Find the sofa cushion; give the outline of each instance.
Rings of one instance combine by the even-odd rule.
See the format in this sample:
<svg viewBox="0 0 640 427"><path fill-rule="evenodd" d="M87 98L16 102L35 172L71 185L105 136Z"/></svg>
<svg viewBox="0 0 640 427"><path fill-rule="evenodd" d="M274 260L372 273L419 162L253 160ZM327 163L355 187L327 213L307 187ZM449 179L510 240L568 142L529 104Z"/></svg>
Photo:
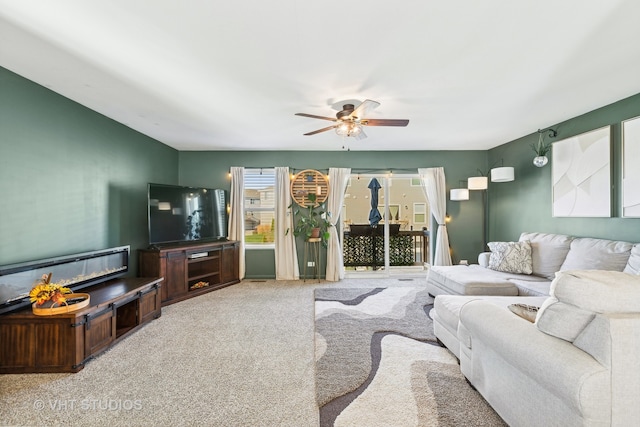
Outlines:
<svg viewBox="0 0 640 427"><path fill-rule="evenodd" d="M429 270L427 281L427 288L432 295L446 294L463 295L518 295L518 290L515 285L508 280L509 278L528 277L528 276L500 272L481 267L478 265L456 265L452 266L432 266Z"/></svg>
<svg viewBox="0 0 640 427"><path fill-rule="evenodd" d="M585 270L581 271L568 271L558 272L551 285L550 294L560 301L588 310L599 313L640 313L640 276L621 272L596 270Z"/></svg>
<svg viewBox="0 0 640 427"><path fill-rule="evenodd" d="M635 244L632 249L626 266L623 271L626 273L640 275L640 244Z"/></svg>
<svg viewBox="0 0 640 427"><path fill-rule="evenodd" d="M529 241L520 241L518 242L492 242L488 243L491 253L488 267L493 270L510 273L523 274L532 274L531 246Z"/></svg>
<svg viewBox="0 0 640 427"><path fill-rule="evenodd" d="M539 330L550 335L572 342L578 337L592 321L597 313L640 313L640 276L614 271L590 270L572 271L558 272L551 286L550 292L551 297L544 302L539 311L535 323Z"/></svg>
<svg viewBox="0 0 640 427"><path fill-rule="evenodd" d="M530 241L532 252L532 274L545 277L549 280L553 280L557 271L559 271L569 251L571 242L574 238L566 235L556 234L523 232L518 240L523 241Z"/></svg>
<svg viewBox="0 0 640 427"><path fill-rule="evenodd" d="M632 243L591 238L575 238L571 243L570 249L559 271L572 270L606 270L622 272L627 264L633 245Z"/></svg>
<svg viewBox="0 0 640 427"><path fill-rule="evenodd" d="M509 279L518 289L518 295L523 296L549 296L550 292L550 286L552 282L548 280L531 275L530 277L540 279L537 280Z"/></svg>
<svg viewBox="0 0 640 427"><path fill-rule="evenodd" d="M471 342L469 336L459 329L460 312L463 306L471 301L480 299L501 307L506 308L510 305L520 303L532 306L541 306L546 299L545 297L529 297L507 296L478 296L446 295L437 295L434 301L434 330L436 321L442 324L451 332L457 335L459 342L465 346L471 349ZM449 348L458 357L458 348ZM436 331L436 335L439 339L443 338Z"/></svg>
<svg viewBox="0 0 640 427"><path fill-rule="evenodd" d="M593 320L595 313L560 301L553 297L549 297L542 305L538 311L535 321L537 328L541 331L550 335L572 342L576 339L589 323Z"/></svg>
<svg viewBox="0 0 640 427"><path fill-rule="evenodd" d="M479 298L474 296L448 295L437 295L434 300L434 310L441 323L445 324L453 331L457 330L460 310L464 304L472 300L478 299Z"/></svg>
<svg viewBox="0 0 640 427"><path fill-rule="evenodd" d="M612 334L610 321L613 320L609 316L617 316L619 315L596 314L594 318L573 342L573 345L588 353L592 356L600 363L608 368L611 367ZM631 330L629 333L633 333Z"/></svg>

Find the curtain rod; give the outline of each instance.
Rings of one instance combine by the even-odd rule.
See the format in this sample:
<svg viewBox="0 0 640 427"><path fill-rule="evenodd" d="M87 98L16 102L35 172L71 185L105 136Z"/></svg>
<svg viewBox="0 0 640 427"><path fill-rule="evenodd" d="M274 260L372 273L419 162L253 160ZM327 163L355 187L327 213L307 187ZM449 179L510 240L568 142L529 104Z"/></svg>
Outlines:
<svg viewBox="0 0 640 427"><path fill-rule="evenodd" d="M354 168L350 170L362 173L381 172L394 172L398 171L413 172L417 172L419 168L397 168L393 167L395 168L374 169Z"/></svg>
<svg viewBox="0 0 640 427"><path fill-rule="evenodd" d="M372 173L379 172L377 173L410 172L417 173L418 168L399 168L392 167L388 168L367 169L363 168L351 168L352 173ZM276 166L245 166L244 169L275 169ZM299 168L289 167L290 170L294 172L297 171L302 171L310 168ZM319 168L315 170L328 172L329 168Z"/></svg>

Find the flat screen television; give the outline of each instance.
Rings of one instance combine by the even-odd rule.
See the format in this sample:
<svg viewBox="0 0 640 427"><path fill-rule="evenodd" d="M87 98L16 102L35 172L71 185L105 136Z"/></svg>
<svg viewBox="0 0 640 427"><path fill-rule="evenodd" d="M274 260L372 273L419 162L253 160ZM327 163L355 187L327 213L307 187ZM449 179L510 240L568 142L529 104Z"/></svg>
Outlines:
<svg viewBox="0 0 640 427"><path fill-rule="evenodd" d="M227 225L226 192L220 189L199 188L148 183L148 217L149 245L155 245L165 243L226 240L228 236Z"/></svg>

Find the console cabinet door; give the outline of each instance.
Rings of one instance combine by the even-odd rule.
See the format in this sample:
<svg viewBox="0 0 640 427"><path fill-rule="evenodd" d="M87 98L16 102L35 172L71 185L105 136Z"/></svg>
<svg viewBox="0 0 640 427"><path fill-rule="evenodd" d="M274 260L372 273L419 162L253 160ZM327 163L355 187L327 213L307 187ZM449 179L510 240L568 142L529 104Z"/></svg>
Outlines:
<svg viewBox="0 0 640 427"><path fill-rule="evenodd" d="M0 373L45 372L68 372L73 371L78 360L75 359L76 339L72 317L49 317L11 321L0 325L0 369Z"/></svg>
<svg viewBox="0 0 640 427"><path fill-rule="evenodd" d="M35 330L36 357L35 364L36 369L45 371L58 368L71 368L73 361L71 358L73 355L73 351L68 351L73 349L75 344L73 334L73 330L70 326L68 321L57 321L46 323L35 323Z"/></svg>
<svg viewBox="0 0 640 427"><path fill-rule="evenodd" d="M108 308L100 312L93 314L87 315L85 326L85 357L87 358L107 348L116 338L116 327L113 307L109 306Z"/></svg>
<svg viewBox="0 0 640 427"><path fill-rule="evenodd" d="M227 245L223 247L221 265L221 283L227 283L239 280L239 248L237 243L232 245Z"/></svg>
<svg viewBox="0 0 640 427"><path fill-rule="evenodd" d="M161 293L158 286L154 285L148 289L141 291L139 301L139 324L143 324L146 322L154 319L160 317L161 313Z"/></svg>
<svg viewBox="0 0 640 427"><path fill-rule="evenodd" d="M28 323L13 322L9 323L0 324L0 341L3 345L0 345L0 366L8 371L2 371L2 373L11 373L10 369L18 369L35 366L35 332L33 323Z"/></svg>
<svg viewBox="0 0 640 427"><path fill-rule="evenodd" d="M163 301L168 300L182 296L188 292L186 276L187 275L186 266L186 255L184 251L166 252L166 276L164 281L163 292Z"/></svg>

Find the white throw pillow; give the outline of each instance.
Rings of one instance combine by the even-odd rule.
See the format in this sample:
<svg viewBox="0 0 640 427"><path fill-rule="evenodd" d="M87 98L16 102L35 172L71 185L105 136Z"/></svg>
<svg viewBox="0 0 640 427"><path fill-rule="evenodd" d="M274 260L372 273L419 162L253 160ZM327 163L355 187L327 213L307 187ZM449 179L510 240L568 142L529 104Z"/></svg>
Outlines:
<svg viewBox="0 0 640 427"><path fill-rule="evenodd" d="M571 243L569 251L559 271L576 270L600 270L617 271L622 272L627 264L633 244L627 242L590 238L575 238Z"/></svg>
<svg viewBox="0 0 640 427"><path fill-rule="evenodd" d="M594 312L561 302L553 297L549 297L542 305L538 311L535 321L537 328L544 333L557 337L570 342L573 342L595 316Z"/></svg>
<svg viewBox="0 0 640 427"><path fill-rule="evenodd" d="M586 270L582 271L566 271L558 272L550 288L550 295L565 303L598 313L640 313L640 276L616 271Z"/></svg>
<svg viewBox="0 0 640 427"><path fill-rule="evenodd" d="M530 242L527 240L516 242L491 242L487 244L491 251L488 268L498 271L519 274L532 274L532 266L531 247Z"/></svg>
<svg viewBox="0 0 640 427"><path fill-rule="evenodd" d="M574 342L599 313L640 313L640 276L616 271L588 270L559 271L550 288L550 296L542 305L537 315L535 324L540 331L568 341Z"/></svg>
<svg viewBox="0 0 640 427"><path fill-rule="evenodd" d="M553 280L557 271L559 271L569 251L571 242L573 237L566 235L543 233L537 233L523 232L518 240L523 241L530 240L532 255L532 274L547 278Z"/></svg>
<svg viewBox="0 0 640 427"><path fill-rule="evenodd" d="M627 264L622 272L626 273L640 275L640 244L635 244L632 249Z"/></svg>

